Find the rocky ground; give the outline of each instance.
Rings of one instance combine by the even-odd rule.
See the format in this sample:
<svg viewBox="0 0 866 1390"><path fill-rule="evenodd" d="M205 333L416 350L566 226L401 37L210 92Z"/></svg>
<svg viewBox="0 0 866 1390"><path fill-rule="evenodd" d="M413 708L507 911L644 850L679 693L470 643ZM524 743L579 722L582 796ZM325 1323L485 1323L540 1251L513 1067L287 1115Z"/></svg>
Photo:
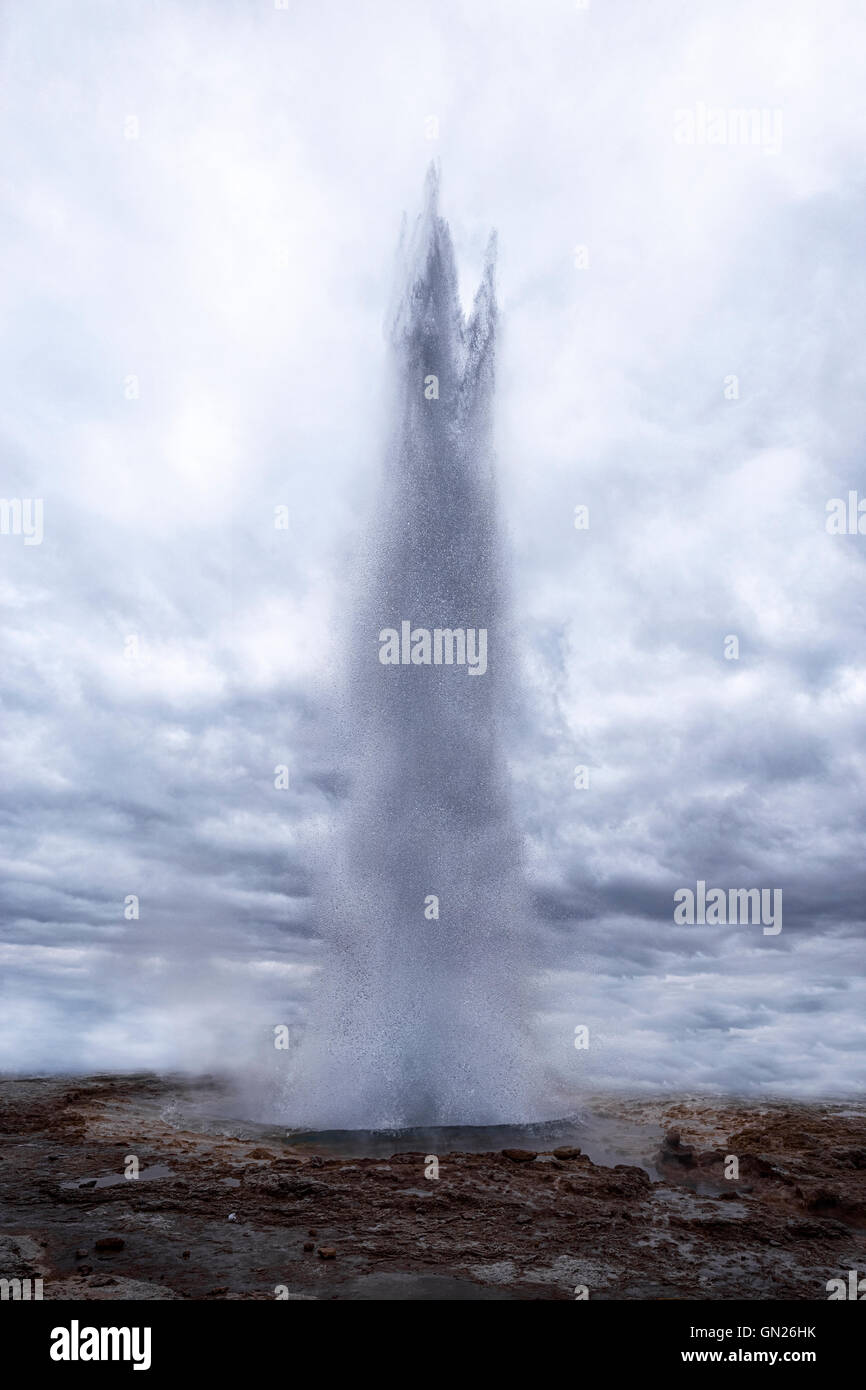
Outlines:
<svg viewBox="0 0 866 1390"><path fill-rule="evenodd" d="M360 1158L330 1153L321 1145L207 1132L178 1120L187 1083L174 1078L100 1076L0 1081L0 1279L42 1278L45 1299L573 1299L579 1285L594 1299L827 1299L826 1282L853 1267L866 1275L866 1107L853 1104L755 1103L698 1099L599 1099L589 1105L598 1125L627 1122L648 1140L643 1164L596 1164L578 1147L439 1153L439 1178L425 1176L427 1153L411 1152ZM125 1178L128 1155L138 1159L140 1177Z"/></svg>

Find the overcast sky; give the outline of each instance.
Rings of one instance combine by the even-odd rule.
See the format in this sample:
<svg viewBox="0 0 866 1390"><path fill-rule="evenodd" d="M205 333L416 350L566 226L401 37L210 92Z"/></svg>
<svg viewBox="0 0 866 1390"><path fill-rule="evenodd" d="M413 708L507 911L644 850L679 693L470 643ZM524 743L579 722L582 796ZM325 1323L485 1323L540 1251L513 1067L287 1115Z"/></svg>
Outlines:
<svg viewBox="0 0 866 1390"><path fill-rule="evenodd" d="M534 899L544 1047L563 1085L843 1094L866 1081L863 874L866 821L866 536L827 534L826 502L858 488L864 498L866 120L861 81L866 22L859 0L659 0L536 0L412 0L117 4L36 1L4 10L0 93L2 497L43 499L43 542L1 534L0 1066L15 1070L215 1065L272 1051L273 1025L299 1026L316 958L315 889L345 785L329 734L339 624L352 600L352 559L374 500L387 427L383 322L401 214L417 210L426 163L437 157L467 303L496 226L502 314L497 416L501 506L511 548L524 710L508 753ZM784 930L673 924L673 893L702 879L714 887L783 889ZM728 114L742 108L765 113L755 143ZM706 111L723 113L725 144L706 140ZM590 1051L574 1050L575 1025L590 1026ZM139 920L123 917L128 894L140 898ZM589 507L589 530L574 529L576 506ZM589 789L574 788L575 766L589 767Z"/></svg>

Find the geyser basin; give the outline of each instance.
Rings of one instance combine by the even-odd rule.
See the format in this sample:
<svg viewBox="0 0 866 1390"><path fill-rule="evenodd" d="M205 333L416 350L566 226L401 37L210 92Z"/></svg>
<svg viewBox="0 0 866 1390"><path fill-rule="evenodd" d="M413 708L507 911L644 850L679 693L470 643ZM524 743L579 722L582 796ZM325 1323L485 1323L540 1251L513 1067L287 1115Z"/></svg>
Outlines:
<svg viewBox="0 0 866 1390"><path fill-rule="evenodd" d="M0 1235L0 1255L21 1277L44 1278L51 1298L273 1299L276 1284L288 1287L291 1298L517 1297L574 1300L575 1285L590 1286L592 1299L713 1298L825 1299L828 1278L850 1268L864 1218L863 1112L845 1104L713 1100L677 1095L651 1098L593 1097L593 1114L576 1122L583 1155L555 1157L548 1150L557 1125L433 1132L429 1146L411 1135L285 1136L287 1131L234 1119L247 1099L211 1079L103 1076L0 1080L7 1148L0 1176L6 1235ZM93 1183L113 1167L121 1175L132 1135L143 1165L165 1164L172 1172L153 1182ZM702 1184L678 1161L686 1152L738 1153L741 1179L726 1181L719 1163L701 1164ZM600 1166L590 1137L598 1124L619 1166ZM669 1132L657 1180L638 1164L657 1153L659 1132ZM339 1138L355 1150L345 1156L315 1144ZM504 1146L538 1151L531 1161L501 1153ZM439 1180L426 1176L428 1154L439 1155ZM335 1250L334 1259L319 1258L317 1244ZM357 1153L364 1146L384 1146L387 1152ZM506 1135L524 1140L492 1149ZM672 1232L678 1234L677 1259L671 1259ZM468 1136L478 1140L478 1150L462 1147Z"/></svg>
<svg viewBox="0 0 866 1390"><path fill-rule="evenodd" d="M534 1149L540 1152L563 1146L576 1146L596 1164L611 1166L622 1163L635 1164L655 1176L653 1160L664 1134L655 1114L628 1113L616 1099L577 1110L570 1115L523 1124L422 1126L398 1128L314 1129L260 1121L249 1117L249 1092L238 1090L234 1081L181 1082L170 1103L159 1107L159 1118L173 1129L286 1146L293 1152L351 1157L386 1157L399 1152L443 1155L450 1152L489 1153L508 1148Z"/></svg>

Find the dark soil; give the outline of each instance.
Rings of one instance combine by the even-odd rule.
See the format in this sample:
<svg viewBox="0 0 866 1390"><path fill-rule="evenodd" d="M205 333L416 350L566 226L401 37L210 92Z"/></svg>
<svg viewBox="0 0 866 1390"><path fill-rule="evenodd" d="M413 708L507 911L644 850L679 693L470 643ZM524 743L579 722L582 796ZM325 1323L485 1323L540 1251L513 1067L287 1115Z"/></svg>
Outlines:
<svg viewBox="0 0 866 1390"><path fill-rule="evenodd" d="M827 1299L826 1282L853 1267L866 1275L866 1139L863 1110L855 1105L603 1098L593 1114L647 1127L647 1166L594 1164L579 1148L439 1153L439 1178L425 1176L427 1154L399 1152L389 1157L346 1157L275 1139L243 1138L178 1126L187 1082L150 1076L0 1080L0 1278L42 1278L45 1299L573 1299L580 1286L594 1299ZM139 1178L123 1177L129 1155L138 1160ZM661 1145L649 1136L668 1131Z"/></svg>

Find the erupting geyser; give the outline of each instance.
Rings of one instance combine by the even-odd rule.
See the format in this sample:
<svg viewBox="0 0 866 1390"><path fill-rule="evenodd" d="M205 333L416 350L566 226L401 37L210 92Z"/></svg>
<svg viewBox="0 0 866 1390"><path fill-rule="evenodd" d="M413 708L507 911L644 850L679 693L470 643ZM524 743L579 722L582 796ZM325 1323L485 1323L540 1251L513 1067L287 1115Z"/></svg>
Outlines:
<svg viewBox="0 0 866 1390"><path fill-rule="evenodd" d="M438 179L430 169L422 213L412 236L401 243L401 284L389 326L396 386L396 424L387 459L384 493L352 627L348 708L343 712L352 747L351 787L322 909L322 927L329 949L289 1103L293 1119L322 1128L391 1128L424 1125L517 1122L528 1119L538 1092L526 1029L527 934L531 916L520 871L519 842L512 823L501 743L501 717L515 673L508 645L490 440L496 322L493 240L469 320L460 309L451 233L438 211Z"/></svg>

